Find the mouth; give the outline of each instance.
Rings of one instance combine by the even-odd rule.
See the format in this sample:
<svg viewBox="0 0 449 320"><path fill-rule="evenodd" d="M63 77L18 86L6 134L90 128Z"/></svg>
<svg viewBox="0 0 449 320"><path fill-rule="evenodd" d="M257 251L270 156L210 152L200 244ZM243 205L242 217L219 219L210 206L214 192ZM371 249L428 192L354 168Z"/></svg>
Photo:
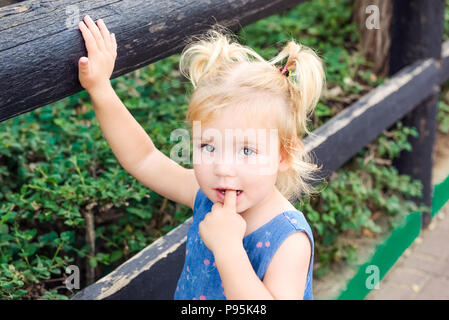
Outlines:
<svg viewBox="0 0 449 320"><path fill-rule="evenodd" d="M225 197L225 194L226 190L232 190L230 189L215 188L216 193L219 200L224 201ZM237 195L237 199L240 198L240 197L243 192L243 190L237 190L236 197ZM231 189L234 190L236 189Z"/></svg>

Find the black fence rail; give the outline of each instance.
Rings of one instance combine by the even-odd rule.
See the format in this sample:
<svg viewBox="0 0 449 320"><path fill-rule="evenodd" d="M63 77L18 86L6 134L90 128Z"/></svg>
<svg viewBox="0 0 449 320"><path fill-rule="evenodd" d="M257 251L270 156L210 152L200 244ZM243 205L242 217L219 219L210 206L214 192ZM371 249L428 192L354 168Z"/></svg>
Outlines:
<svg viewBox="0 0 449 320"><path fill-rule="evenodd" d="M40 1L23 1L24 10L20 13L9 6L0 9L0 17L3 23L0 29L0 78L7 88L0 95L0 121L10 118L58 100L82 90L77 78L77 62L79 57L86 54L82 38L76 27L80 17L88 14L94 19L103 18L111 31L116 34L120 45L113 78L134 70L182 50L184 38L204 31L217 22L234 30L262 18L298 4L303 1L230 0L149 2L124 0L117 2L107 0L91 2L61 0L56 2ZM399 172L420 180L423 185L423 197L415 200L430 207L432 192L431 177L433 144L435 139L437 102L441 84L449 79L449 42L442 44L444 9L444 0L395 0L391 30L390 71L391 79L373 90L314 131L315 138L305 138L306 149L314 153L318 163L323 165L322 177L327 177L385 130L398 121L418 129L419 138L409 138L414 151L402 153L394 163ZM150 245L106 276L76 294L72 299L172 299L184 261L186 236L193 218L188 220ZM82 8L72 29L68 28L66 8ZM430 213L423 213L422 226L426 227L430 220Z"/></svg>
<svg viewBox="0 0 449 320"><path fill-rule="evenodd" d="M187 0L167 1L121 0L84 1L78 0L41 1L30 0L0 8L0 77L4 88L0 93L0 122L10 118L54 102L83 90L78 79L78 61L81 56L88 56L78 24L88 13L95 21L102 17L111 32L115 33L118 45L117 59L112 79L181 51L185 37L202 33L215 22L234 30L285 9L295 6L305 0L201 0L193 1Z"/></svg>

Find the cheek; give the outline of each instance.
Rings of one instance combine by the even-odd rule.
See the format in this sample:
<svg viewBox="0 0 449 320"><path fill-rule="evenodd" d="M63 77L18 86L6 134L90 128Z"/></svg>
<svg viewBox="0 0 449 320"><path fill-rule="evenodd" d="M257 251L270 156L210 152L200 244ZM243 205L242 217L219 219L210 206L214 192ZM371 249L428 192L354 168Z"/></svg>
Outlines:
<svg viewBox="0 0 449 320"><path fill-rule="evenodd" d="M205 165L194 165L193 167L195 175L195 176L200 187L207 185L208 185L208 180L211 178L211 174L209 166Z"/></svg>
<svg viewBox="0 0 449 320"><path fill-rule="evenodd" d="M276 174L258 174L257 169L253 174L248 170L244 171L241 171L240 180L247 193L247 197L252 200L257 201L263 199L267 194L271 192L272 189L276 182L277 176Z"/></svg>
<svg viewBox="0 0 449 320"><path fill-rule="evenodd" d="M246 164L244 166L247 173L258 178L255 179L270 179L270 177L277 174L279 166L279 160L276 156L263 155L259 155L252 159L248 159Z"/></svg>

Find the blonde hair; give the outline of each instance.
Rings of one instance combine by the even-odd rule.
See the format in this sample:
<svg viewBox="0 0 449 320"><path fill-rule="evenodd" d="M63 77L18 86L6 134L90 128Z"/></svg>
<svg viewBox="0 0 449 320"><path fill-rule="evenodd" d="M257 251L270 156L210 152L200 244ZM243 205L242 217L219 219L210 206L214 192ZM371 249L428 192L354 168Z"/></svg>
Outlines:
<svg viewBox="0 0 449 320"><path fill-rule="evenodd" d="M301 139L306 133L311 134L307 127L309 115L314 111L325 82L325 76L321 60L313 50L297 43L293 40L288 42L278 55L268 62L252 49L237 42L226 28L216 24L199 38L195 36L189 39L181 54L180 63L180 72L193 83L193 89L186 115L186 122L192 128L193 121L207 122L219 115L219 111L231 106L236 107L236 111L260 117L261 114L269 115L268 119L276 121L280 142L280 152L291 164L289 170L279 173L276 182L276 186L283 196L292 201L300 199L302 194L309 195L316 192L308 182L316 179L312 175L322 168L310 162L310 156L305 150ZM283 75L275 64L287 58L285 65L289 70L290 77ZM253 103L258 100L264 103Z"/></svg>

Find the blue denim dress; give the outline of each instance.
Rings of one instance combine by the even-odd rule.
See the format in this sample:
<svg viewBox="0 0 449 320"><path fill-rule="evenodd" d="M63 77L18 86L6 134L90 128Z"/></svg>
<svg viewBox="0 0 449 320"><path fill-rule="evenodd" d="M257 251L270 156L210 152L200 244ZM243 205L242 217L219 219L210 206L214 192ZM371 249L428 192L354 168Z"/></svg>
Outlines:
<svg viewBox="0 0 449 320"><path fill-rule="evenodd" d="M177 284L174 296L174 300L225 300L226 298L223 285L216 265L213 253L205 245L199 233L199 224L211 210L213 203L200 188L196 196L193 211L193 220L187 234L185 263ZM308 300L313 300L312 288L314 243L311 229L302 212L295 210L281 213L259 228L243 238L243 244L253 268L260 280L263 280L266 271L273 256L280 245L292 232L304 231L308 236L312 246L312 252L303 299Z"/></svg>

